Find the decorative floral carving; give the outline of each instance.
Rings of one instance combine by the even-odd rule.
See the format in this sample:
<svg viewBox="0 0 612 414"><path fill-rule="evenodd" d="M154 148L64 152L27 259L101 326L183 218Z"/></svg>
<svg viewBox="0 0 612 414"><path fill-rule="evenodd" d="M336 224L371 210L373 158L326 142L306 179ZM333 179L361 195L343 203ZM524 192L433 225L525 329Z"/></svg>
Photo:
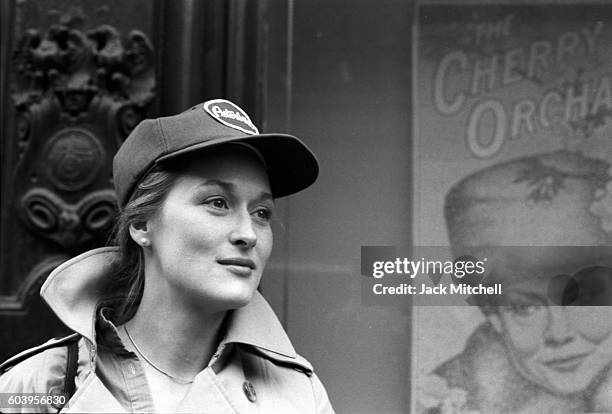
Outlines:
<svg viewBox="0 0 612 414"><path fill-rule="evenodd" d="M96 94L107 93L119 100L128 100L132 103L148 104L153 97L153 48L147 36L141 31L133 30L128 34L126 42L122 40L118 30L110 25L103 25L85 33L61 24L55 24L50 27L44 35L35 29L28 29L19 41L14 56L17 71L25 81L25 90L14 95L16 107L23 110L29 105L39 102L49 92L55 93L67 112L74 116L87 109L87 105Z"/></svg>
<svg viewBox="0 0 612 414"><path fill-rule="evenodd" d="M154 97L155 80L153 46L144 32L135 29L123 34L118 28L105 24L87 30L80 28L85 25L86 17L82 11L76 19L66 15L45 30L31 29L24 32L17 42L13 57L16 80L12 96L17 111L16 134L19 159L16 170L15 199L19 201L18 215L27 226L43 238L52 240L69 250L77 251L82 246L110 229L116 210L114 194L109 187L112 156L122 141L143 118Z"/></svg>

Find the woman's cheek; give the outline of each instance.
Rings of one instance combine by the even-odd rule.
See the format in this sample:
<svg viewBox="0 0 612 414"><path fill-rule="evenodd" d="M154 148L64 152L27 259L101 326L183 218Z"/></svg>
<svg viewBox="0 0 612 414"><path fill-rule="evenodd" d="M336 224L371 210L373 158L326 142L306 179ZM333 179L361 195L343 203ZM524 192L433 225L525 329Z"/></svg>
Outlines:
<svg viewBox="0 0 612 414"><path fill-rule="evenodd" d="M259 249L260 253L264 267L272 251L273 247L273 234L270 228L262 232L258 237L258 245L256 245L256 249Z"/></svg>
<svg viewBox="0 0 612 414"><path fill-rule="evenodd" d="M574 306L566 308L569 320L575 330L584 338L591 342L596 343L600 342L609 337L612 330L612 307L598 307L592 306L582 307Z"/></svg>
<svg viewBox="0 0 612 414"><path fill-rule="evenodd" d="M192 220L181 223L180 232L182 238L181 243L185 249L192 251L199 252L206 251L212 248L218 247L229 240L229 237L227 229L215 222L200 220Z"/></svg>
<svg viewBox="0 0 612 414"><path fill-rule="evenodd" d="M512 347L511 351L515 352L516 356L523 358L528 358L537 353L542 342L543 331L541 327L536 324L516 324L511 321L505 321L505 333L507 342L510 342Z"/></svg>

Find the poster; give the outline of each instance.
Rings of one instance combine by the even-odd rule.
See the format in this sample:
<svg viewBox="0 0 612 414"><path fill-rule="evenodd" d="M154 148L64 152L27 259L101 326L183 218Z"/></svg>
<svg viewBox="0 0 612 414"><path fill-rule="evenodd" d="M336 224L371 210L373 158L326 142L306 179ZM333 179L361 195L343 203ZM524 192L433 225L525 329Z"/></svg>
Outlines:
<svg viewBox="0 0 612 414"><path fill-rule="evenodd" d="M610 218L612 145L612 4L602 2L419 2L416 7L413 55L414 130L414 244L418 246L448 246L450 254L462 247L487 245L536 247L565 246L612 246ZM499 314L482 307L416 307L413 318L412 393L413 412L426 413L558 412L612 411L612 370L610 366L610 324L595 320L611 320L609 307L552 307L545 295L536 302L513 302ZM578 265L567 260L567 273L575 272ZM552 260L544 265L540 256L536 265L553 267ZM545 291L546 286L539 286L529 293Z"/></svg>

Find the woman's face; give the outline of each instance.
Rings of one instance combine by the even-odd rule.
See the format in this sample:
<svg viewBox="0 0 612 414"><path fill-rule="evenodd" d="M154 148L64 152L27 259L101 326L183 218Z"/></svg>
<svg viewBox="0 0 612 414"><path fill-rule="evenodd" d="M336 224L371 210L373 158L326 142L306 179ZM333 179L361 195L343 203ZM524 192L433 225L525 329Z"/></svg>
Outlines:
<svg viewBox="0 0 612 414"><path fill-rule="evenodd" d="M515 284L504 288L508 306L498 308L499 311L491 316L493 324L502 335L511 360L520 373L526 378L554 392L567 394L584 391L609 365L612 359L612 346L610 335L612 328L612 307L594 306L556 306L547 299L548 279L540 279Z"/></svg>
<svg viewBox="0 0 612 414"><path fill-rule="evenodd" d="M210 312L218 312L241 307L249 302L260 281L263 270L271 252L273 239L270 222L274 205L267 175L258 157L250 150L237 145L230 145L188 160L177 180L169 191L159 211L147 224L146 230L151 244L145 251L145 267L146 283L152 283L173 299L205 309Z"/></svg>

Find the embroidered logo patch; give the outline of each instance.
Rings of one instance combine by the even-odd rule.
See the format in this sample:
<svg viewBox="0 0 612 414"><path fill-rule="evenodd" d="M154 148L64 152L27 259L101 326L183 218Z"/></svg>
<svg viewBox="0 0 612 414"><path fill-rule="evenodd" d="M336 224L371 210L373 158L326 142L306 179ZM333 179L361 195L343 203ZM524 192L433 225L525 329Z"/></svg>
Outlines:
<svg viewBox="0 0 612 414"><path fill-rule="evenodd" d="M218 121L227 126L249 134L259 134L258 130L252 122L248 115L239 107L230 101L222 99L218 99L214 100L208 101L202 105L205 111Z"/></svg>

